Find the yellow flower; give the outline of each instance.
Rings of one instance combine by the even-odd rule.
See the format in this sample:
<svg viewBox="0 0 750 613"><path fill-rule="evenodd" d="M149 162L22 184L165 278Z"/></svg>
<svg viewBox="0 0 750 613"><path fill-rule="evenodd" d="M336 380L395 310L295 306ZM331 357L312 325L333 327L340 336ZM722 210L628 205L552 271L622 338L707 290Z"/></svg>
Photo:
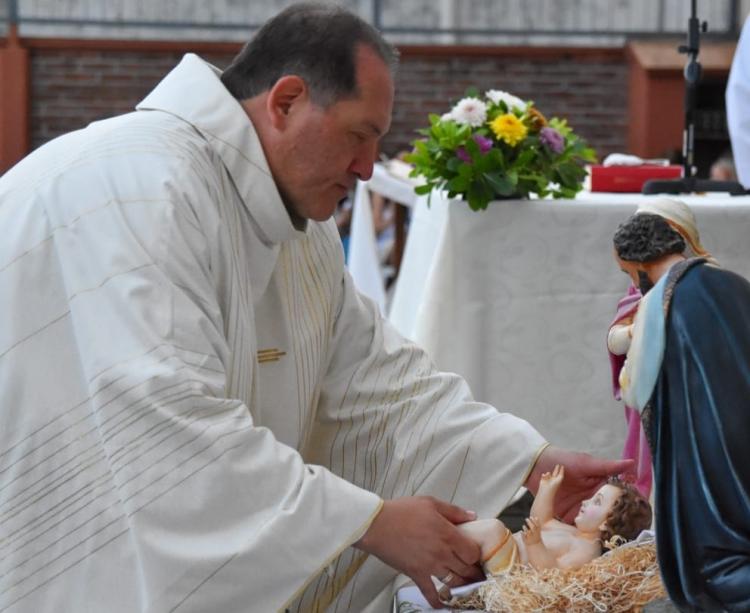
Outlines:
<svg viewBox="0 0 750 613"><path fill-rule="evenodd" d="M490 124L490 128L499 139L505 141L509 146L514 146L524 139L527 134L527 127L523 124L521 120L511 113L497 116Z"/></svg>

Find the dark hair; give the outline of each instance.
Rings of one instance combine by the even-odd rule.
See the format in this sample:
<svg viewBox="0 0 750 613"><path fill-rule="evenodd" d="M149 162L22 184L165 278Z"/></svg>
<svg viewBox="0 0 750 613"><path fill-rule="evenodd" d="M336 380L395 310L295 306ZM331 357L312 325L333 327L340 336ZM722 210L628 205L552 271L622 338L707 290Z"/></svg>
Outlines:
<svg viewBox="0 0 750 613"><path fill-rule="evenodd" d="M670 254L681 254L685 249L685 240L679 233L670 226L664 218L658 215L647 213L641 213L633 215L618 227L613 239L615 249L619 257L624 261L649 262Z"/></svg>
<svg viewBox="0 0 750 613"><path fill-rule="evenodd" d="M283 76L296 75L303 78L309 88L312 99L319 105L327 106L343 98L355 96L357 92L356 52L359 45L365 45L374 51L394 72L398 62L398 52L370 25L349 11L334 5L318 3L301 3L290 6L265 23L221 75L222 82L234 97L239 100L251 98L269 89Z"/></svg>
<svg viewBox="0 0 750 613"><path fill-rule="evenodd" d="M634 540L644 530L650 527L652 519L652 509L647 499L631 484L627 483L616 477L612 477L606 482L620 489L622 493L615 502L606 519L606 530L601 531L601 543L607 543L614 536L619 536L628 541Z"/></svg>

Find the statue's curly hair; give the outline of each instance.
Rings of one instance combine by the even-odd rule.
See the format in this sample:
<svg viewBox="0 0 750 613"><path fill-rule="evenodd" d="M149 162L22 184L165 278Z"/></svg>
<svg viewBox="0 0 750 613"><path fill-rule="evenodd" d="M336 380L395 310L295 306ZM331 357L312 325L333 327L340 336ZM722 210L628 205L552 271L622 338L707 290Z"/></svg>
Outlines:
<svg viewBox="0 0 750 613"><path fill-rule="evenodd" d="M612 542L613 536L618 536L627 541L634 540L644 530L650 527L652 520L652 510L648 501L633 485L616 477L612 477L606 482L620 489L622 493L615 502L606 520L606 529L601 531L601 539L602 543Z"/></svg>
<svg viewBox="0 0 750 613"><path fill-rule="evenodd" d="M667 255L684 253L686 245L685 240L677 231L672 228L664 218L659 215L647 213L640 213L633 215L620 225L615 233L613 240L615 249L619 257L624 261L649 262Z"/></svg>

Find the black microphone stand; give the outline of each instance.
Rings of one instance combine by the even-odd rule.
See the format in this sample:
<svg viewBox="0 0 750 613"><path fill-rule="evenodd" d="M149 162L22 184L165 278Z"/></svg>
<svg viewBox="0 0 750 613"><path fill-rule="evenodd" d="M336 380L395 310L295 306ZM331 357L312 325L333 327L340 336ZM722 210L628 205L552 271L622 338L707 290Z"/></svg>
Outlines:
<svg viewBox="0 0 750 613"><path fill-rule="evenodd" d="M673 180L647 180L642 189L642 194L651 194L662 193L674 194L700 192L728 192L733 195L741 195L746 193L744 188L738 181L722 181L699 179L694 176L694 134L695 106L697 87L701 78L702 68L697 58L699 52L700 32L707 32L707 22L699 22L696 13L697 0L691 0L691 16L688 21L687 44L678 46L678 52L689 55L684 71L686 87L685 104L685 125L683 133L683 178Z"/></svg>

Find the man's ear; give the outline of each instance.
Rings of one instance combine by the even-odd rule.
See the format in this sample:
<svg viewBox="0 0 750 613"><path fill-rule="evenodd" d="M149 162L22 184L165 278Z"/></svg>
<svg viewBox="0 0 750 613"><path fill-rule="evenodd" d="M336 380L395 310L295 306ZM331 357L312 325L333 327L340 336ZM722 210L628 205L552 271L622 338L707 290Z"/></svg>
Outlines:
<svg viewBox="0 0 750 613"><path fill-rule="evenodd" d="M609 528L606 522L607 521L603 522L602 522L598 528L599 531L602 532L607 531Z"/></svg>
<svg viewBox="0 0 750 613"><path fill-rule="evenodd" d="M290 116L295 108L309 99L309 91L304 80L296 75L288 75L280 78L270 90L266 99L266 110L273 126L279 130L283 130L286 126Z"/></svg>

